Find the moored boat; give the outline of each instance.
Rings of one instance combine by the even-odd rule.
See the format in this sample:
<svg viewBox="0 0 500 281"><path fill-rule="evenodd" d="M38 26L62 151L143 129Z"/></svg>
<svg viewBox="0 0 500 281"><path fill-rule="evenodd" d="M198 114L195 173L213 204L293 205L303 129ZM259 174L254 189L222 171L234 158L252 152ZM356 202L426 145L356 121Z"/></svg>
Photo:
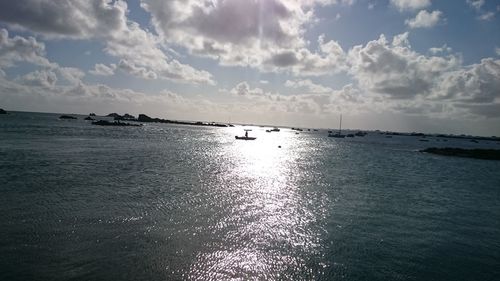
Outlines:
<svg viewBox="0 0 500 281"><path fill-rule="evenodd" d="M240 140L255 140L256 138L256 137L240 136L235 136L235 139Z"/></svg>

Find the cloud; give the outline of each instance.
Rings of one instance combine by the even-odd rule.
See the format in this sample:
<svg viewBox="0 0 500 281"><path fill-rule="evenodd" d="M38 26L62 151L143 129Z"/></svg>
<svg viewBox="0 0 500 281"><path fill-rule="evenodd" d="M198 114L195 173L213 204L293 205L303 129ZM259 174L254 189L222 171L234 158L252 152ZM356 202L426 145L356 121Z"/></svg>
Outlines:
<svg viewBox="0 0 500 281"><path fill-rule="evenodd" d="M45 58L45 46L42 42L38 42L35 38L31 37L26 38L18 36L10 37L8 31L4 29L0 29L0 68L5 68L13 66L16 62L20 62L22 61L31 63L37 65L50 67L51 63Z"/></svg>
<svg viewBox="0 0 500 281"><path fill-rule="evenodd" d="M126 2L119 0L115 1L103 0L63 0L56 3L49 0L21 0L19 1L4 1L0 3L0 21L7 23L10 27L30 31L49 38L84 39L92 39L96 38L102 40L106 46L104 50L107 54L129 63L134 69L128 73L147 79L166 79L178 82L200 84L215 84L210 73L203 70L197 70L191 66L172 59L163 52L159 38L153 34L143 29L137 23L127 19L128 9Z"/></svg>
<svg viewBox="0 0 500 281"><path fill-rule="evenodd" d="M36 87L53 88L55 85L57 81L57 76L53 71L49 70L39 70L32 72L28 73L17 79L18 82L25 85Z"/></svg>
<svg viewBox="0 0 500 281"><path fill-rule="evenodd" d="M439 53L450 53L452 50L452 48L447 46L445 43L442 47L433 47L429 49L430 52L435 55Z"/></svg>
<svg viewBox="0 0 500 281"><path fill-rule="evenodd" d="M109 66L102 64L98 63L100 64L95 64L94 69L89 71L91 74L101 76L108 76L113 75L115 74L116 66L117 65L113 64Z"/></svg>
<svg viewBox="0 0 500 281"><path fill-rule="evenodd" d="M484 0L467 0L466 2L473 8L477 11L480 11L485 2Z"/></svg>
<svg viewBox="0 0 500 281"><path fill-rule="evenodd" d="M478 16L478 19L486 21L488 20L492 20L495 16L495 12L486 12Z"/></svg>
<svg viewBox="0 0 500 281"><path fill-rule="evenodd" d="M443 74L441 82L433 94L433 98L438 98L445 99L461 103L483 104L490 103L500 103L500 60L496 60L492 58L481 59L481 62L458 70Z"/></svg>
<svg viewBox="0 0 500 281"><path fill-rule="evenodd" d="M429 0L390 0L391 4L398 8L400 11L411 10L416 10L424 8L431 5L431 1Z"/></svg>
<svg viewBox="0 0 500 281"><path fill-rule="evenodd" d="M349 51L350 73L357 83L359 91L363 92L364 97L371 97L373 105L380 106L380 101L386 105L380 107L407 113L418 112L439 117L448 117L453 116L463 118L465 114L489 117L493 116L489 110L497 107L491 105L500 104L500 60L491 58L482 59L480 63L463 67L461 57L456 55L438 56L426 56L413 51L408 40L408 33L404 33L394 37L391 44L382 34L378 40L368 42L365 46L355 46Z"/></svg>
<svg viewBox="0 0 500 281"><path fill-rule="evenodd" d="M264 92L262 89L258 88L251 89L249 85L246 81L243 81L236 85L234 88L230 90L230 94L231 93L238 96L251 96L249 95L261 96Z"/></svg>
<svg viewBox="0 0 500 281"><path fill-rule="evenodd" d="M50 0L17 0L15 1L2 1L0 4L0 21L6 22L12 27L36 32L44 35L48 37L85 38L108 36L119 30L126 29L127 4L123 1L93 0L84 1L80 0L71 1L67 0L54 2Z"/></svg>
<svg viewBox="0 0 500 281"><path fill-rule="evenodd" d="M439 21L442 14L442 12L437 10L435 11L430 12L430 13L425 10L421 10L413 19L409 19L405 20L405 24L406 24L411 28L429 28L435 26Z"/></svg>
<svg viewBox="0 0 500 281"><path fill-rule="evenodd" d="M362 87L367 90L386 95L391 98L396 99L405 99L429 93L433 84L441 73L448 71L455 68L461 63L457 57L451 56L445 58L441 57L427 57L420 55L412 50L408 41L408 33L404 33L393 38L392 45L382 34L378 40L368 42L365 46L355 46L349 52L349 60L351 64L350 72L359 82Z"/></svg>
<svg viewBox="0 0 500 281"><path fill-rule="evenodd" d="M330 93L334 91L331 88L327 87L317 84L313 83L311 80L307 79L305 80L294 80L296 81L287 80L285 83L285 87L286 87L305 90L309 93Z"/></svg>
<svg viewBox="0 0 500 281"><path fill-rule="evenodd" d="M156 73L143 67L135 65L135 64L128 61L121 59L117 66L117 69L123 70L124 72L132 74L138 77L140 77L146 79L155 79L158 77Z"/></svg>
<svg viewBox="0 0 500 281"><path fill-rule="evenodd" d="M483 0L467 0L466 3L478 13L477 19L485 21L491 20L495 17L496 13L496 11L484 11L483 8L485 1ZM497 11L499 10L497 5Z"/></svg>
<svg viewBox="0 0 500 281"><path fill-rule="evenodd" d="M500 56L500 48L498 47L496 47L495 50L496 55Z"/></svg>
<svg viewBox="0 0 500 281"><path fill-rule="evenodd" d="M339 50L333 50L334 45L342 52L340 46L335 41L323 42L324 47L333 47L327 51L311 52L307 47L308 43L304 36L307 26L315 21L314 7L318 5L328 5L339 4L352 5L354 1L325 1L267 0L259 0L249 1L243 0L202 2L195 0L179 1L141 0L141 6L152 15L152 23L158 33L167 44L185 48L192 54L211 58L218 61L221 66L249 66L265 72L289 72L295 75L321 75L338 71L339 66Z"/></svg>

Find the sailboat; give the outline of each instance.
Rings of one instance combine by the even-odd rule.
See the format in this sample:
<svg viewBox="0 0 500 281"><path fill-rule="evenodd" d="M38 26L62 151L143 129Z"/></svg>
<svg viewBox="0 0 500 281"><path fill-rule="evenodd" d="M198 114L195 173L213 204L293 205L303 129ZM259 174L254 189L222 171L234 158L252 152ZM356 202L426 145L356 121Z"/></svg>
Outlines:
<svg viewBox="0 0 500 281"><path fill-rule="evenodd" d="M341 138L346 138L344 137L346 136L341 134L342 120L342 113L340 116L340 120L339 131L336 133L330 133L329 132L328 137Z"/></svg>

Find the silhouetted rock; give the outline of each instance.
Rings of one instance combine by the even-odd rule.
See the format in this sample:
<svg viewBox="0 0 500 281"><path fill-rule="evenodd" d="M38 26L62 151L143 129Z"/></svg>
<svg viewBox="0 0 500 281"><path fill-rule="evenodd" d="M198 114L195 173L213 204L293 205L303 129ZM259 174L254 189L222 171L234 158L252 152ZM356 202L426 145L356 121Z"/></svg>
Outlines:
<svg viewBox="0 0 500 281"><path fill-rule="evenodd" d="M95 117L97 115L94 113L90 113L89 116Z"/></svg>
<svg viewBox="0 0 500 281"><path fill-rule="evenodd" d="M136 118L133 116L127 113L122 116L118 115L114 117L114 120L121 120L132 121L136 121Z"/></svg>
<svg viewBox="0 0 500 281"><path fill-rule="evenodd" d="M441 155L448 156L464 157L480 159L495 160L500 160L500 150L496 149L472 149L452 148L448 147L444 148L440 148L432 147L420 151L423 152Z"/></svg>
<svg viewBox="0 0 500 281"><path fill-rule="evenodd" d="M78 119L76 117L68 115L62 115L58 118L61 119Z"/></svg>
<svg viewBox="0 0 500 281"><path fill-rule="evenodd" d="M107 126L142 126L142 124L134 124L122 122L116 121L112 122L104 120L98 120L100 121L96 121L92 122L92 125Z"/></svg>
<svg viewBox="0 0 500 281"><path fill-rule="evenodd" d="M107 117L109 117L118 118L116 117L120 118L122 116L116 113L111 113L107 115L105 116Z"/></svg>
<svg viewBox="0 0 500 281"><path fill-rule="evenodd" d="M149 122L164 123L171 124L192 125L203 126L224 127L228 127L228 125L219 123L211 122L206 123L204 122L198 121L194 122L182 121L178 121L165 119L157 118L152 118L148 116L145 114L139 114L137 119L135 121L143 122L145 123Z"/></svg>
<svg viewBox="0 0 500 281"><path fill-rule="evenodd" d="M88 115L85 119L84 117L84 120L92 121L95 120L95 119L89 116Z"/></svg>
<svg viewBox="0 0 500 281"><path fill-rule="evenodd" d="M137 121L142 122L155 122L155 119L152 118L144 114L139 114L138 119L137 117Z"/></svg>
<svg viewBox="0 0 500 281"><path fill-rule="evenodd" d="M0 114L6 114L8 113L4 110L0 108Z"/></svg>

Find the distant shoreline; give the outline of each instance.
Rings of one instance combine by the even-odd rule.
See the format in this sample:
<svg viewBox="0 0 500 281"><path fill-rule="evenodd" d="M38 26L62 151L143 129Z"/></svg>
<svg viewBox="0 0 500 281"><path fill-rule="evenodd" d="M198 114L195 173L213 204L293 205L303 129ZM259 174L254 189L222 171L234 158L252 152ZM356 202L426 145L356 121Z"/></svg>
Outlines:
<svg viewBox="0 0 500 281"><path fill-rule="evenodd" d="M244 123L229 123L225 122L203 121L175 120L150 117L144 114L138 114L143 115L153 121L146 121L136 120L140 118L128 119L116 119L114 120L153 123L160 123L175 124L188 125L203 126L226 127L233 127L234 124L244 126L274 127L287 128L301 128L305 129L309 128L311 129L330 130L332 129L326 128L307 127L287 126L279 125ZM480 136L460 134L460 135L455 134L433 133L407 132L388 131L376 129L346 129L348 131L361 131L378 133L383 135L392 136L407 136L430 137L447 138L471 140L479 140L500 141L500 137L494 136ZM73 113L42 112L15 110L9 111L5 110L7 113L12 112L32 113L51 114L71 115L84 116L89 116L89 114ZM97 117L111 118L106 115L97 115Z"/></svg>

